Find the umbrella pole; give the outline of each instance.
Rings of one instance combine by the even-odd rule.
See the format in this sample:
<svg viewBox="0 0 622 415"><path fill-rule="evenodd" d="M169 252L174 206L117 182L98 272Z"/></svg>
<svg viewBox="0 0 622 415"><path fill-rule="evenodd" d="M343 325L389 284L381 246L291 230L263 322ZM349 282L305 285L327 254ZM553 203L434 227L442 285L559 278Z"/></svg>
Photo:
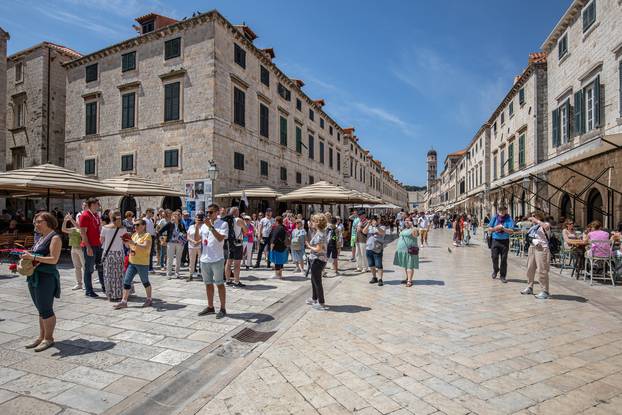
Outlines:
<svg viewBox="0 0 622 415"><path fill-rule="evenodd" d="M76 212L76 206L75 201L76 197L75 194L76 193L72 194L72 203L73 213L75 216Z"/></svg>
<svg viewBox="0 0 622 415"><path fill-rule="evenodd" d="M46 211L50 212L50 191L49 187L47 191L46 204Z"/></svg>

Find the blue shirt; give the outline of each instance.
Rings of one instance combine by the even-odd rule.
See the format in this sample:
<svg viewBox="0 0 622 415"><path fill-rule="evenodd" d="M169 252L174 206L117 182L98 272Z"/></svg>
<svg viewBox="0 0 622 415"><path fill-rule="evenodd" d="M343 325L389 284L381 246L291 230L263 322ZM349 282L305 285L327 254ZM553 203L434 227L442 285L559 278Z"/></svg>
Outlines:
<svg viewBox="0 0 622 415"><path fill-rule="evenodd" d="M500 224L504 226L504 228L513 229L515 225L510 215L506 215L505 218L501 217L497 215L490 221L488 226L492 228ZM492 232L492 238L499 240L508 240L510 236L508 232ZM501 218L503 221L498 220Z"/></svg>
<svg viewBox="0 0 622 415"><path fill-rule="evenodd" d="M190 218L184 219L186 218L182 218L181 221L186 229L190 229L189 228L194 222L194 220Z"/></svg>

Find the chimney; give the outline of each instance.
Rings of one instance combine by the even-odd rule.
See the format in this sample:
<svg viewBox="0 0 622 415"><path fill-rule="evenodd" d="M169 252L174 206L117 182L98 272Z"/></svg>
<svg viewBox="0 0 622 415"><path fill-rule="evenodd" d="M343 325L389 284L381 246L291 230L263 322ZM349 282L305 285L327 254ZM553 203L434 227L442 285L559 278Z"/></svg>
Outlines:
<svg viewBox="0 0 622 415"><path fill-rule="evenodd" d="M348 127L343 129L344 135L353 136L355 129L354 127Z"/></svg>
<svg viewBox="0 0 622 415"><path fill-rule="evenodd" d="M321 109L325 104L325 103L324 99L318 99L313 101L315 105L319 106Z"/></svg>
<svg viewBox="0 0 622 415"><path fill-rule="evenodd" d="M258 36L244 23L240 24L242 25L234 25L234 27L238 30L252 43Z"/></svg>
<svg viewBox="0 0 622 415"><path fill-rule="evenodd" d="M141 26L133 25L133 28L140 34L144 34L155 31L166 26L179 22L175 19L171 18L154 13L150 13L139 17L134 20Z"/></svg>
<svg viewBox="0 0 622 415"><path fill-rule="evenodd" d="M294 83L296 84L298 88L302 88L305 84L302 80L298 79L293 79Z"/></svg>
<svg viewBox="0 0 622 415"><path fill-rule="evenodd" d="M273 48L265 48L260 50L271 59L269 60L273 60L275 57L275 53Z"/></svg>

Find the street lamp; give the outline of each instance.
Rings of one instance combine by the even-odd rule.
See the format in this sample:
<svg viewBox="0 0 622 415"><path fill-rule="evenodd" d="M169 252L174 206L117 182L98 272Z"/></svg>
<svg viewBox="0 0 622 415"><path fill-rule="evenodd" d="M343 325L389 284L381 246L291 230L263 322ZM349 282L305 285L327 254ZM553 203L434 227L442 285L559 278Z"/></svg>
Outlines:
<svg viewBox="0 0 622 415"><path fill-rule="evenodd" d="M210 179L211 183L211 203L213 204L215 201L215 188L214 183L217 179L219 174L219 170L214 160L209 160L209 166L207 170L208 178Z"/></svg>

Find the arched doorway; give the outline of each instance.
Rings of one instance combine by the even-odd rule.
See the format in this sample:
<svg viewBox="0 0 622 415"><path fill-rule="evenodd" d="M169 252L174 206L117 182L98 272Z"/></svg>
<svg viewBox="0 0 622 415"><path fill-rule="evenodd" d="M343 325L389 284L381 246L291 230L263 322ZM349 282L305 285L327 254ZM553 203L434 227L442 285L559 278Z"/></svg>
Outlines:
<svg viewBox="0 0 622 415"><path fill-rule="evenodd" d="M120 204L120 211L122 215L125 215L125 212L130 211L136 216L137 205L136 201L133 197L129 196L126 196L121 199Z"/></svg>
<svg viewBox="0 0 622 415"><path fill-rule="evenodd" d="M564 193L561 200L560 207L560 216L565 218L568 219L570 218L574 220L573 216L572 202L570 196L566 193Z"/></svg>
<svg viewBox="0 0 622 415"><path fill-rule="evenodd" d="M172 211L181 210L182 206L182 202L180 197L169 196L165 196L162 203L162 208L166 209L170 209Z"/></svg>
<svg viewBox="0 0 622 415"><path fill-rule="evenodd" d="M525 192L523 189L520 200L521 212L521 216L525 217L527 215L526 210L526 199L525 201L526 196Z"/></svg>
<svg viewBox="0 0 622 415"><path fill-rule="evenodd" d="M595 188L590 191L587 201L587 223L597 220L603 223L603 214L602 216L603 204L602 197L599 191Z"/></svg>

